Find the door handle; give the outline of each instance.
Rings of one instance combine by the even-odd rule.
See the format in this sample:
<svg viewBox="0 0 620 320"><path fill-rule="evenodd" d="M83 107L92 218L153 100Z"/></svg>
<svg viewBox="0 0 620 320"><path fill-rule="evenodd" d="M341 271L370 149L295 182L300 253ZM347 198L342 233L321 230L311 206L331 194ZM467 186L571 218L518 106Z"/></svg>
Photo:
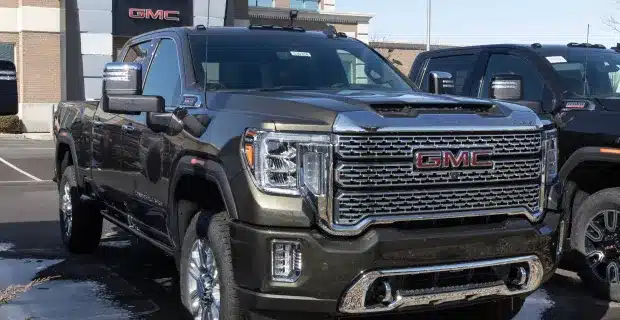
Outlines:
<svg viewBox="0 0 620 320"><path fill-rule="evenodd" d="M134 131L135 129L135 127L130 125L122 125L122 129L125 131Z"/></svg>

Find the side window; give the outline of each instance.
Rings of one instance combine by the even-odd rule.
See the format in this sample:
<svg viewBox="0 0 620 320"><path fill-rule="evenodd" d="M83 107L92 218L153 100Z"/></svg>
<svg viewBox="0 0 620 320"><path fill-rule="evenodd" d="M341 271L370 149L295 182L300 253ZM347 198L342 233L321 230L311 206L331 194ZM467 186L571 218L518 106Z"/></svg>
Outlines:
<svg viewBox="0 0 620 320"><path fill-rule="evenodd" d="M472 54L462 55L431 58L425 70L421 86L420 88L425 91L428 87L428 73L435 71L441 71L450 73L455 81L455 90L454 94L459 95L468 95L468 93L463 91L465 83L474 69L477 56Z"/></svg>
<svg viewBox="0 0 620 320"><path fill-rule="evenodd" d="M181 76L179 66L179 58L176 43L170 39L162 39L157 47L144 84L143 95L158 95L164 98L166 107L176 107L180 101L181 81Z"/></svg>
<svg viewBox="0 0 620 320"><path fill-rule="evenodd" d="M534 101L539 102L543 100L544 83L536 68L523 58L514 55L502 54L494 54L490 56L483 81L481 82L482 86L479 97L484 98L488 98L491 78L496 74L503 73L517 74L522 76L523 80L523 92L525 101Z"/></svg>
<svg viewBox="0 0 620 320"><path fill-rule="evenodd" d="M146 42L139 43L132 46L128 49L126 54L122 62L131 62L142 63L144 67L147 57L151 51L152 45L151 40Z"/></svg>

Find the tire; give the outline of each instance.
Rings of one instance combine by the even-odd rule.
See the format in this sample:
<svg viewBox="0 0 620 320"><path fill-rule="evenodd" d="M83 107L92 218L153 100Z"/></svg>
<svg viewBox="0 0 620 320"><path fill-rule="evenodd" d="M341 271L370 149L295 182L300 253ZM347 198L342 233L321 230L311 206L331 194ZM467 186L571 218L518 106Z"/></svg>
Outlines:
<svg viewBox="0 0 620 320"><path fill-rule="evenodd" d="M60 228L62 240L69 252L80 254L92 253L97 249L101 238L102 228L102 217L97 205L84 203L80 199L80 193L76 185L74 166L66 164L64 159L65 167L60 180L58 192L59 196L59 212ZM70 218L67 218L67 213L70 213Z"/></svg>
<svg viewBox="0 0 620 320"><path fill-rule="evenodd" d="M195 309L192 305L192 292L195 291L192 284L194 278L190 274L191 267L202 263L192 258L192 250L202 243L203 259L208 261L209 252L211 252L218 271L215 279L219 289L219 319L228 320L235 320L242 319L243 312L239 307L239 301L235 286L231 254L230 235L225 212L215 214L203 210L195 214L190 223L185 234L183 241L180 265L180 281L181 301L192 317L196 319ZM197 303L204 309L208 304ZM204 274L208 274L208 272L203 269Z"/></svg>
<svg viewBox="0 0 620 320"><path fill-rule="evenodd" d="M574 216L573 223L573 230L571 240L571 247L575 250L578 257L577 266L577 272L587 288L598 298L620 302L620 257L619 253L620 247L616 247L615 243L620 237L620 188L611 188L599 191L585 199ZM611 217L616 216L615 228L609 228L615 231L609 231L605 226L604 218L607 213ZM597 239L599 237L592 227L591 221L594 221L594 226L601 231L600 241L594 241L586 237L586 233L595 234ZM613 281L609 281L607 271L613 263L617 268L611 267L611 273ZM605 258L599 262L600 256L593 255L588 258L597 249ZM589 266L599 261L594 269ZM613 222L609 218L609 225L613 226Z"/></svg>

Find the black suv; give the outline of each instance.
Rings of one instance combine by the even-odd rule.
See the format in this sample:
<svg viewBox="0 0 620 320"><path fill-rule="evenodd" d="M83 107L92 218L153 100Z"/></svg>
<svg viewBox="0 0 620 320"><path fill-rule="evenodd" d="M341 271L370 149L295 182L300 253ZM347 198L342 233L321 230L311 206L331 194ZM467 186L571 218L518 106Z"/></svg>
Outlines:
<svg viewBox="0 0 620 320"><path fill-rule="evenodd" d="M559 131L559 157L560 177L565 183L562 206L572 217L570 232L571 259L585 283L599 296L620 302L620 236L619 231L620 195L620 55L617 48L607 49L601 45L570 43L566 45L547 45L537 43L530 45L499 44L442 49L419 54L414 62L409 77L418 85L431 91L471 97L488 98L514 102L527 106L539 114L541 118L553 121ZM428 83L438 74L449 80L443 92Z"/></svg>
<svg viewBox="0 0 620 320"><path fill-rule="evenodd" d="M131 39L121 51L119 62L106 64L101 101L61 102L54 118L57 150L55 178L59 186L61 232L65 244L72 253L91 253L99 244L103 218L147 240L176 259L180 273L181 301L197 319L240 319L246 315L295 319L301 314L314 316L358 316L478 304L509 319L519 310L526 296L552 276L559 259L565 215L557 207L559 187L555 162L557 133L551 124L523 106L456 97L444 97L420 92L382 56L363 43L331 29L321 32L275 26L252 26L245 28L171 28L147 33Z"/></svg>

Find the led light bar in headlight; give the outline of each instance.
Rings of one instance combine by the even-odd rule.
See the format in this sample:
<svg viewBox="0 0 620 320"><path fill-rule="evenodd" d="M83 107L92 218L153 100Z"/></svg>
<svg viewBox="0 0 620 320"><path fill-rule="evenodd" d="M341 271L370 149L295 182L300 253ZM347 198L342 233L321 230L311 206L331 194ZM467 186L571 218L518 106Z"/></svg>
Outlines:
<svg viewBox="0 0 620 320"><path fill-rule="evenodd" d="M296 195L310 193L316 196L324 195L327 191L327 170L331 160L331 140L329 135L293 133L286 133L256 130L246 130L244 137L242 150L247 164L259 189L266 192L281 194Z"/></svg>
<svg viewBox="0 0 620 320"><path fill-rule="evenodd" d="M543 143L542 147L543 151L544 171L544 182L548 184L549 183L553 183L558 174L558 145L557 130L548 130L543 133Z"/></svg>

